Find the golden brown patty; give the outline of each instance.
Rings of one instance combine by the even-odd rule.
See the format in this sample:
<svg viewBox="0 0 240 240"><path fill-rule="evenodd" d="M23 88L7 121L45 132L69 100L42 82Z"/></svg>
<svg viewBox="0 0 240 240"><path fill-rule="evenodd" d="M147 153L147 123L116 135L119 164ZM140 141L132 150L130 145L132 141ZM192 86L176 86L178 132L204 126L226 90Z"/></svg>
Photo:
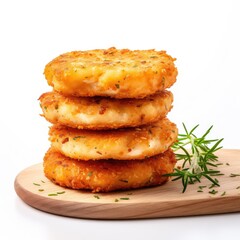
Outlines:
<svg viewBox="0 0 240 240"><path fill-rule="evenodd" d="M110 48L108 50L100 49L85 51L76 51L63 54L54 59L46 65L44 73L49 85L53 86L54 90L67 95L82 96L86 97L93 96L108 96L116 98L141 98L163 90L172 86L176 80L177 70L174 64L175 59L168 55L165 51L145 50L134 50Z"/></svg>
<svg viewBox="0 0 240 240"><path fill-rule="evenodd" d="M114 130L103 130L99 131L85 130L80 130L59 125L54 125L50 128L49 135L50 135L49 139L52 143L52 147L63 154L71 158L85 160L115 159L120 160L143 159L164 152L176 141L178 132L176 125L165 118L151 125L144 126L137 128L130 128Z"/></svg>
<svg viewBox="0 0 240 240"><path fill-rule="evenodd" d="M85 97L67 97L56 92L50 92L42 94L39 98L44 117L53 124L59 123L70 127L82 129L112 129L124 127L133 127L151 123L165 117L172 107L173 97L172 93L168 91L164 91L159 94L142 99L118 99L98 97L87 98Z"/></svg>
<svg viewBox="0 0 240 240"><path fill-rule="evenodd" d="M174 153L169 149L164 153L144 160L126 161L109 160L93 161L79 161L71 159L52 149L50 149L46 154L44 158L44 172L46 177L58 185L74 189L88 189L94 192L107 192L117 190L132 189L159 185L167 181L169 179L163 174L171 173L176 162Z"/></svg>

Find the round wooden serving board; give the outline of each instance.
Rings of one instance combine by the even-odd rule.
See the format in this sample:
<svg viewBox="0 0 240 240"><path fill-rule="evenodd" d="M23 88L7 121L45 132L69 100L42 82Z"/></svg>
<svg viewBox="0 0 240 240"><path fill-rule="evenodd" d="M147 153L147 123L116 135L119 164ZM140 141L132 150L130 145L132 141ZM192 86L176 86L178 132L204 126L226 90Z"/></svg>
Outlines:
<svg viewBox="0 0 240 240"><path fill-rule="evenodd" d="M152 218L198 215L212 214L234 212L240 212L240 176L231 177L230 174L240 174L240 150L227 150L225 149L218 152L220 166L218 168L224 175L217 177L221 186L212 188L210 183L204 179L199 183L193 185L189 185L186 192L182 193L182 186L180 181L174 182L170 181L164 185L156 187L136 190L107 193L93 193L85 191L67 189L56 185L51 182L45 177L43 172L42 163L34 165L26 169L19 173L15 180L15 190L18 195L24 202L33 207L46 212L70 217L96 219L129 219ZM207 186L202 188L202 192L198 192L200 186ZM208 193L214 189L217 193L214 194Z"/></svg>

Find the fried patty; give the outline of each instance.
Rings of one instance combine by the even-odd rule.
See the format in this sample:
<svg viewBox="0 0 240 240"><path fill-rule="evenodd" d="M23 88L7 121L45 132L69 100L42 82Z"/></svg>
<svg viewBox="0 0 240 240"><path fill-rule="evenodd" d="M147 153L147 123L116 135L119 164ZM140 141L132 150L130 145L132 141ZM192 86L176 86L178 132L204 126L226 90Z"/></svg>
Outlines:
<svg viewBox="0 0 240 240"><path fill-rule="evenodd" d="M160 185L167 181L169 178L163 175L172 172L176 162L174 153L169 149L164 153L144 160L126 161L109 160L93 161L78 161L65 156L58 152L52 149L49 149L44 158L44 172L46 177L58 185L74 189L85 189L92 190L92 192L107 192L117 190L123 190Z"/></svg>
<svg viewBox="0 0 240 240"><path fill-rule="evenodd" d="M133 127L153 123L160 119L165 117L172 107L173 95L170 91L164 91L156 95L142 99L118 99L98 97L91 97L93 98L65 96L54 91L52 92L44 93L39 98L44 117L49 121L54 124L58 123L66 126L81 129L115 129L125 127Z"/></svg>
<svg viewBox="0 0 240 240"><path fill-rule="evenodd" d="M113 159L122 160L143 159L164 152L176 141L178 132L176 125L165 118L153 124L136 128L129 128L113 130L102 130L96 131L86 130L82 130L71 128L61 125L54 125L50 128L49 135L49 139L51 142L53 148L65 155L71 158L85 160L90 160Z"/></svg>
<svg viewBox="0 0 240 240"><path fill-rule="evenodd" d="M117 98L143 98L147 96L158 92L170 87L175 83L177 75L177 69L174 64L175 59L173 58L164 51L157 51L153 49L149 50L139 50L117 49L113 47L108 49L100 49L85 51L75 51L62 54L51 61L45 67L44 73L49 85L57 91L66 95L70 95L87 97L98 96L107 96Z"/></svg>

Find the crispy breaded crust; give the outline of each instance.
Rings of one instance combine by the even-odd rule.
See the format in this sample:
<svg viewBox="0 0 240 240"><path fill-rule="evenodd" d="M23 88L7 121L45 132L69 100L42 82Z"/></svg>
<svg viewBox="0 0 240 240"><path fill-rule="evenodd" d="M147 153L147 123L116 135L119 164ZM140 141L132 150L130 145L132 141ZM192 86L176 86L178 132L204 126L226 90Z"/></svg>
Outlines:
<svg viewBox="0 0 240 240"><path fill-rule="evenodd" d="M163 175L172 172L176 162L174 153L169 149L164 153L144 160L126 161L109 160L93 161L79 161L69 158L54 150L50 149L46 154L44 158L44 172L46 177L58 185L74 189L87 189L93 192L107 192L117 190L123 190L160 185L167 181L169 178Z"/></svg>
<svg viewBox="0 0 240 240"><path fill-rule="evenodd" d="M49 139L51 142L53 148L65 155L71 158L85 160L90 160L113 159L122 160L143 159L164 152L176 141L178 132L176 125L165 118L151 125L144 126L137 128L127 128L123 129L94 131L88 130L80 130L60 125L54 125L50 128L49 135Z"/></svg>
<svg viewBox="0 0 240 240"><path fill-rule="evenodd" d="M176 80L177 74L177 69L174 64L175 59L170 56L164 51L157 51L153 49L149 50L139 50L117 49L113 47L108 49L100 49L85 51L76 51L70 52L60 55L47 64L45 68L44 73L49 85L53 87L57 91L66 95L70 95L87 97L98 96L107 96L117 98L143 98L149 95L156 93L172 86Z"/></svg>
<svg viewBox="0 0 240 240"><path fill-rule="evenodd" d="M118 99L98 97L87 98L85 97L67 97L56 92L50 92L42 94L39 98L44 117L49 121L54 124L58 123L66 126L81 129L115 129L125 127L133 127L153 123L160 119L165 117L172 107L173 97L172 93L168 91L164 91L159 94L142 99Z"/></svg>

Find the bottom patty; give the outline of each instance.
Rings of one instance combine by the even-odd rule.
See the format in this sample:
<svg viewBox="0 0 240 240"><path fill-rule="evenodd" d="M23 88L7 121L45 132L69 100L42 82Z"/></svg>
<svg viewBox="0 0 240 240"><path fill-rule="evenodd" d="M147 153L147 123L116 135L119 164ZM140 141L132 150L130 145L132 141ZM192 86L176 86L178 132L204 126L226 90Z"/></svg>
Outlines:
<svg viewBox="0 0 240 240"><path fill-rule="evenodd" d="M51 148L50 147L44 158L44 172L47 178L58 185L74 189L87 189L93 192L108 192L116 190L125 190L160 185L167 181L169 178L163 175L172 172L176 162L174 154L170 148L164 153L142 160L124 160L120 161L116 160L103 160L95 161L91 160L87 161L75 160L65 156L59 152Z"/></svg>

